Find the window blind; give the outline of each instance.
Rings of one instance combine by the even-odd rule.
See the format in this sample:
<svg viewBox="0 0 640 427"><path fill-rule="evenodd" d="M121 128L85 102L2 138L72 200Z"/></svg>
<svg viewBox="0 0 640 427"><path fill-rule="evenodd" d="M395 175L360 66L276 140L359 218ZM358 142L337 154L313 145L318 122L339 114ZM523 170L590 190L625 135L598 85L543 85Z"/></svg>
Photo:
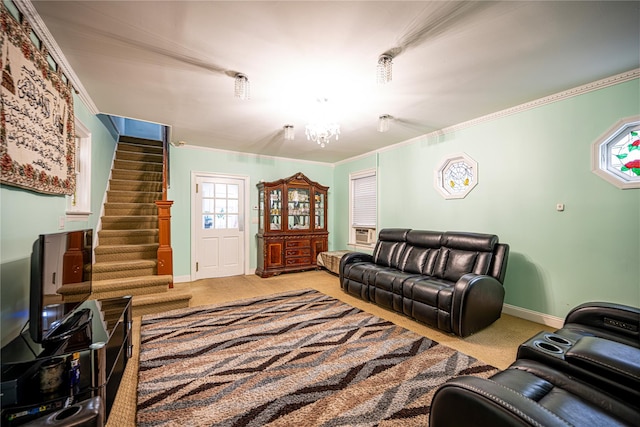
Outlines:
<svg viewBox="0 0 640 427"><path fill-rule="evenodd" d="M352 226L363 227L376 227L376 174L365 176L352 179L353 190L352 211Z"/></svg>

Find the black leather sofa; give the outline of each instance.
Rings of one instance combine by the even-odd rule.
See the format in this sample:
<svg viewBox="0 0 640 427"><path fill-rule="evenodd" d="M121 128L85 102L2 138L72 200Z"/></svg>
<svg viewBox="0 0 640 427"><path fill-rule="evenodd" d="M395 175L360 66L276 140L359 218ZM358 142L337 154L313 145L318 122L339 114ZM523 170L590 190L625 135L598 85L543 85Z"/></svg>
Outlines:
<svg viewBox="0 0 640 427"><path fill-rule="evenodd" d="M465 376L452 379L437 389L431 404L430 427L455 426L582 426L588 427L605 426L640 426L640 308L604 303L591 303L581 305L569 313L562 328L552 333L542 332L520 345L516 361L510 367L488 379Z"/></svg>
<svg viewBox="0 0 640 427"><path fill-rule="evenodd" d="M500 243L497 235L461 232L442 232L393 228L381 230L372 255L352 251L341 258L339 273L340 284L343 290L362 299L403 314L438 329L464 337L488 326L500 317L504 299L503 282L506 270L509 248L508 244Z"/></svg>

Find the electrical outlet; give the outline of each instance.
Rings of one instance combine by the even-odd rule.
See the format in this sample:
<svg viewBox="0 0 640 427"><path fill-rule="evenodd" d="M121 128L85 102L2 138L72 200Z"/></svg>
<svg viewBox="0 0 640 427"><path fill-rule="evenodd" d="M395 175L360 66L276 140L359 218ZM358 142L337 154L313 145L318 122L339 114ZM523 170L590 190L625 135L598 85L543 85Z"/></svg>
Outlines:
<svg viewBox="0 0 640 427"><path fill-rule="evenodd" d="M58 229L60 230L64 230L65 226L65 218L64 216L60 216L59 219Z"/></svg>

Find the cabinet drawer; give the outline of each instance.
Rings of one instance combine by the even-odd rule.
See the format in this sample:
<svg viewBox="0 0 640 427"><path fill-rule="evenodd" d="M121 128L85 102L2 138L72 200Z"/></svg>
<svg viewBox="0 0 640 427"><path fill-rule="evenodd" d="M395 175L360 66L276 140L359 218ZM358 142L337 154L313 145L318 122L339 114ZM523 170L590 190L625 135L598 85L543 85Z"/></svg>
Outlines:
<svg viewBox="0 0 640 427"><path fill-rule="evenodd" d="M307 257L311 255L311 249L309 248L300 248L298 249L287 249L286 251L286 255L287 257L294 256L307 256Z"/></svg>
<svg viewBox="0 0 640 427"><path fill-rule="evenodd" d="M299 257L287 258L286 260L286 264L287 266L296 265L311 265L310 260L311 259L307 256L308 257Z"/></svg>
<svg viewBox="0 0 640 427"><path fill-rule="evenodd" d="M285 247L288 248L295 248L310 247L310 239L305 239L301 240L290 240L285 242Z"/></svg>

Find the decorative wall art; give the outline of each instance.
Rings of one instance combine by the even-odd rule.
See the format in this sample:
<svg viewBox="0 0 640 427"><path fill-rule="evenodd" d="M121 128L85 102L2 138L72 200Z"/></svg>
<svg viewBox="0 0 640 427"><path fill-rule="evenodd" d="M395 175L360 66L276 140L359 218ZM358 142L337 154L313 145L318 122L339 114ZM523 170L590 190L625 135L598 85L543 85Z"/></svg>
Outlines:
<svg viewBox="0 0 640 427"><path fill-rule="evenodd" d="M592 171L602 178L621 189L635 189L640 188L640 116L633 116L621 120L616 123L592 144Z"/></svg>
<svg viewBox="0 0 640 427"><path fill-rule="evenodd" d="M60 72L56 70L58 66L32 31L28 22L19 23L1 6L0 66L2 70L1 97L0 157L1 183L16 186L46 194L73 194L75 187L75 139L72 89Z"/></svg>
<svg viewBox="0 0 640 427"><path fill-rule="evenodd" d="M435 172L435 177L434 184L437 190L442 194L445 199L458 199L463 198L478 184L478 169L477 162L465 154L460 154L445 158Z"/></svg>

